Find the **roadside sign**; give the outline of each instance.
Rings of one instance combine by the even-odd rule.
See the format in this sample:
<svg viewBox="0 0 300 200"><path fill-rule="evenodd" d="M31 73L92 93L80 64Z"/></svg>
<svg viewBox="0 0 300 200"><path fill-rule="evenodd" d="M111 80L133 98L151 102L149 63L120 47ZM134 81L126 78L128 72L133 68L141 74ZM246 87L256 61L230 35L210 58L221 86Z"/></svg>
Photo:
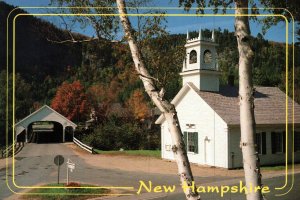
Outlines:
<svg viewBox="0 0 300 200"><path fill-rule="evenodd" d="M58 166L62 165L64 162L64 157L60 155L56 155L58 156L55 156L54 161L54 163Z"/></svg>
<svg viewBox="0 0 300 200"><path fill-rule="evenodd" d="M72 173L75 168L75 163L74 163L69 159L68 158L67 165L67 186L69 183L69 169Z"/></svg>
<svg viewBox="0 0 300 200"><path fill-rule="evenodd" d="M57 155L56 157L55 155L54 162L58 167L58 183L59 185L60 171L60 167L64 162L64 157L61 155Z"/></svg>
<svg viewBox="0 0 300 200"><path fill-rule="evenodd" d="M69 160L68 159L67 165L68 169L70 169L71 173L75 168L75 163L73 163Z"/></svg>

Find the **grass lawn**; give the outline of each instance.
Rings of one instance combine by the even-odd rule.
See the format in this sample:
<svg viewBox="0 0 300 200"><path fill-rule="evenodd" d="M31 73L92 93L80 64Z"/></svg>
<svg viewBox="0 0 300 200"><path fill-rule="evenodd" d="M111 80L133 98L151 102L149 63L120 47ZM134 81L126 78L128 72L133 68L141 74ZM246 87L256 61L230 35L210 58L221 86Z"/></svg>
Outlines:
<svg viewBox="0 0 300 200"><path fill-rule="evenodd" d="M261 166L261 170L275 170L275 171L279 170L283 170L287 167L285 165L281 165L277 166L275 165L273 166Z"/></svg>
<svg viewBox="0 0 300 200"><path fill-rule="evenodd" d="M161 158L161 151L159 150L132 150L116 151L104 151L96 149L93 150L98 154L102 154L115 155L122 155L139 156L146 156L158 158Z"/></svg>
<svg viewBox="0 0 300 200"><path fill-rule="evenodd" d="M83 200L89 198L104 196L106 194L110 193L110 190L101 188L79 188L82 187L94 187L91 185L86 185L70 184L70 186L65 186L65 184L50 184L42 186L45 187L63 187L61 188L39 188L33 189L29 191L24 196L23 194L22 199L27 200L27 199L34 200Z"/></svg>

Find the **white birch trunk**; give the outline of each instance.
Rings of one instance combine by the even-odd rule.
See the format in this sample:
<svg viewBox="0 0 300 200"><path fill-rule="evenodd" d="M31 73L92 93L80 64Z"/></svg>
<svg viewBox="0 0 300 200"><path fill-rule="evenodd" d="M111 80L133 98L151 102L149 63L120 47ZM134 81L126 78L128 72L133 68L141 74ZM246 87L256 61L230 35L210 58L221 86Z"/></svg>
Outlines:
<svg viewBox="0 0 300 200"><path fill-rule="evenodd" d="M175 107L162 96L156 87L152 77L151 77L146 68L136 41L132 33L133 31L131 25L127 16L127 12L124 0L116 0L120 16L120 18L125 34L125 36L129 44L133 60L135 65L135 69L143 83L145 90L150 97L153 102L160 110L164 115L168 123L168 125L171 135L173 145L172 148L177 164L181 183L192 187L194 181L184 142L182 133L180 128L178 119ZM187 199L190 200L200 200L200 196L198 195L194 185L194 189L191 188L184 191Z"/></svg>
<svg viewBox="0 0 300 200"><path fill-rule="evenodd" d="M261 182L260 165L258 154L256 151L255 140L255 136L256 132L255 129L254 104L254 91L252 79L252 65L253 61L254 53L251 48L250 43L250 33L249 20L247 15L248 13L248 0L235 0L235 14L237 15L235 18L235 31L238 45L239 57L239 89L240 115L241 137L240 146L242 150L243 158L243 165L245 176L245 180L247 188L259 186L261 186ZM246 195L248 200L259 200L263 199L262 195L260 190L257 192L253 192ZM244 16L237 16L239 15L246 15Z"/></svg>

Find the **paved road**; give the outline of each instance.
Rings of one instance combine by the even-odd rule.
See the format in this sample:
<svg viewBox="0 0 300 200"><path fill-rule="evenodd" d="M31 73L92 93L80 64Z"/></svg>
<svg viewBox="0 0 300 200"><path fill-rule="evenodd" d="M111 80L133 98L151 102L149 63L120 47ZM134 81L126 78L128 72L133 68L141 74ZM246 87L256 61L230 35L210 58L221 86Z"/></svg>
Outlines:
<svg viewBox="0 0 300 200"><path fill-rule="evenodd" d="M121 193L126 193L135 194L139 186L139 181L143 180L147 183L150 179L154 185L172 185L177 182L175 193L145 193L145 190L142 195L125 196L116 198L113 199L124 200L146 199L165 200L182 200L184 197L178 184L178 177L175 175L165 175L140 172L131 172L118 170L114 169L114 170L92 167L86 163L65 144L27 144L21 152L15 157L15 183L19 186L30 186L39 185L45 183L53 183L57 182L57 168L53 162L54 157L59 154L64 156L66 159L70 158L76 165L75 171L71 175L71 181L83 183L89 183L101 186L117 186L122 187L126 186L135 188L124 190L117 189L114 191ZM195 177L196 183L203 185L227 185L239 183L238 179L235 180L231 178L211 176L205 177ZM274 193L268 195L268 200L273 199L277 200L281 199L286 200L296 200L300 199L300 174L295 175L295 188L287 196L281 197L274 197ZM218 193L208 194L202 194L203 199L226 200L226 199L237 200L245 199L245 196L241 194L237 195L228 194L221 198ZM7 187L5 183L5 169L0 169L0 199L5 199L13 194ZM281 186L284 177L278 177L265 180L264 183L272 188L275 186ZM10 167L9 176L9 184L13 190L19 192L23 190L23 188L17 188L12 183L12 167ZM61 168L61 182L66 182L66 164L64 163Z"/></svg>
<svg viewBox="0 0 300 200"><path fill-rule="evenodd" d="M294 186L291 191L284 195L279 195L286 193L290 187L290 185L286 186L288 187L282 191L276 190L273 188L284 186L282 185L284 178L285 177L279 176L281 177L276 177L263 180L263 183L271 188L271 192L267 194L265 196L267 200L299 200L300 198L300 174L295 174L295 182ZM226 194L222 197L220 197L220 192L219 194L215 193L201 193L201 198L207 200L241 200L246 199L245 195L241 193L231 194ZM165 195L155 198L150 198L153 200L181 200L185 199L185 198L182 192L180 193L176 193ZM139 199L135 197L131 199ZM232 183L232 180L227 182ZM122 199L117 199L120 200Z"/></svg>
<svg viewBox="0 0 300 200"><path fill-rule="evenodd" d="M54 156L58 154L64 155L66 157L73 157L73 152L64 145L60 144L26 144L22 151L15 157L14 170L15 168L15 184L18 186L32 186L41 183L53 182L57 182L57 175L56 177L57 168L53 162ZM13 193L7 188L5 182L1 181L0 199L10 196ZM9 170L8 175L9 184L12 190L17 192L22 189L17 187L12 183L13 175L12 177L13 171L12 173L13 166L10 166ZM0 174L1 180L5 180L5 169L1 169Z"/></svg>
<svg viewBox="0 0 300 200"><path fill-rule="evenodd" d="M177 175L167 175L155 174L140 172L133 172L123 171L115 169L111 170L107 169L93 167L84 162L85 161L76 154L65 144L26 144L22 151L15 157L15 182L18 187L14 186L12 182L12 166L10 167L8 175L9 180L9 184L14 191L19 192L25 187L43 184L44 183L57 183L57 167L53 162L54 157L59 154L64 156L66 160L69 158L76 164L76 168L74 172L70 174L71 181L83 183L89 183L101 186L134 187L126 190L118 190L115 192L126 193L135 193L139 186L139 181L142 180L146 182L150 180L152 181L154 185L173 185L174 183L178 183L178 179ZM5 169L0 169L0 177L2 181L0 183L0 199L3 199L12 195L12 192L7 187L5 183ZM195 177L197 182L205 183L225 180L230 179L225 177L220 178L212 176L203 178ZM61 182L66 182L66 164L64 163L61 167ZM176 187L181 188L178 184Z"/></svg>

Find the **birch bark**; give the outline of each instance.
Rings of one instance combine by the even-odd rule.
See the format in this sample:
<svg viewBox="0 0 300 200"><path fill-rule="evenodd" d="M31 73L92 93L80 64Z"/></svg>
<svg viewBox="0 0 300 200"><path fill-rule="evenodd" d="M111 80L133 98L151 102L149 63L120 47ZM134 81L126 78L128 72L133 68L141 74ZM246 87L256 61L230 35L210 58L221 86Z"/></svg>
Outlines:
<svg viewBox="0 0 300 200"><path fill-rule="evenodd" d="M117 0L117 5L120 16L120 20L124 30L125 36L130 48L133 60L135 65L135 69L143 83L145 90L150 97L152 101L159 109L163 114L165 118L168 123L168 127L170 131L173 145L172 146L172 150L177 163L178 169L178 173L180 177L181 184L184 185L190 186L187 190L183 190L188 200L200 200L200 197L195 189L194 180L187 155L186 148L183 140L183 136L180 127L176 111L174 106L163 97L162 92L160 92L156 86L153 78L151 77L146 68L139 47L138 49L137 43L133 35L133 29L128 18L125 4L124 0Z"/></svg>
<svg viewBox="0 0 300 200"><path fill-rule="evenodd" d="M256 128L254 113L254 91L252 79L252 66L254 55L254 53L251 48L250 41L250 29L248 15L248 0L235 0L235 31L238 45L239 57L239 93L240 111L240 115L241 137L240 146L242 150L243 158L243 166L245 175L245 179L247 188L259 186L261 186L261 182L260 163L258 155L256 151L255 140ZM259 200L263 199L260 189L259 191L246 194L248 200Z"/></svg>

